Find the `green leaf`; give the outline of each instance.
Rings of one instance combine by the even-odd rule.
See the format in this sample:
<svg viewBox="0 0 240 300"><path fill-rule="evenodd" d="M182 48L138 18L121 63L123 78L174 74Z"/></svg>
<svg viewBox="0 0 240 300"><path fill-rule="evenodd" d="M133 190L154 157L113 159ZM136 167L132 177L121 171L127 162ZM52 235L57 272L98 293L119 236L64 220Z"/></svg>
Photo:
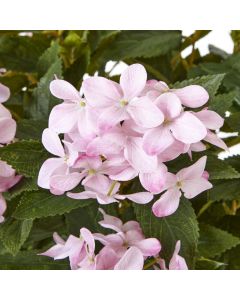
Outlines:
<svg viewBox="0 0 240 300"><path fill-rule="evenodd" d="M201 255L207 258L213 258L216 256L221 254L227 250L228 250L240 244L240 239L227 232L210 225L200 224L200 233L198 250Z"/></svg>
<svg viewBox="0 0 240 300"><path fill-rule="evenodd" d="M181 46L181 50L183 50L189 46L193 45L199 40L207 35L210 31L211 30L198 30L194 31L194 33L184 39L184 41Z"/></svg>
<svg viewBox="0 0 240 300"><path fill-rule="evenodd" d="M0 255L0 269L3 270L68 270L69 268L69 264L67 260L59 260L55 261L51 258L43 256L38 255L40 251L21 251L15 256L9 255L11 254L6 254Z"/></svg>
<svg viewBox="0 0 240 300"><path fill-rule="evenodd" d="M19 173L27 177L36 177L41 166L44 161L48 158L48 154L45 150L42 145L39 141L30 140L28 141L21 141L10 144L4 147L0 148L0 156L1 160L5 161L15 169Z"/></svg>
<svg viewBox="0 0 240 300"><path fill-rule="evenodd" d="M234 131L240 132L240 112L235 112L237 113L232 113L227 119L226 117L226 121L228 124L232 129Z"/></svg>
<svg viewBox="0 0 240 300"><path fill-rule="evenodd" d="M62 65L61 60L59 57L49 68L45 75L41 78L33 92L33 98L31 103L30 112L31 116L35 119L39 119L48 118L50 111L55 104L57 104L56 100L51 94L49 88L50 82L54 79L54 75L55 75L59 78L61 77L62 71Z"/></svg>
<svg viewBox="0 0 240 300"><path fill-rule="evenodd" d="M33 34L33 37L22 36L18 36L4 35L0 36L0 63L1 67L5 67L8 70L14 70L24 72L35 72L37 63L39 57L48 46L49 45L49 41L45 35L39 34Z"/></svg>
<svg viewBox="0 0 240 300"><path fill-rule="evenodd" d="M79 207L84 207L90 205L94 200L81 200L81 201L69 198L65 195L57 196L52 194L46 190L40 190L38 191L27 192L22 195L19 204L14 212L13 217L20 219L32 219L51 216L59 215L70 212L72 210Z"/></svg>
<svg viewBox="0 0 240 300"><path fill-rule="evenodd" d="M25 178L25 177L21 179L20 182L13 187L11 189L4 193L4 198L7 200L11 200L20 195L24 192L29 191L34 191L38 190L37 181L37 179L35 178Z"/></svg>
<svg viewBox="0 0 240 300"><path fill-rule="evenodd" d="M233 92L222 94L220 94L216 96L210 101L209 105L209 109L212 110L213 110L219 114L223 117L225 116L225 112L229 110L237 96L236 92L234 90Z"/></svg>
<svg viewBox="0 0 240 300"><path fill-rule="evenodd" d="M50 47L41 55L38 61L37 66L38 73L40 77L44 76L48 71L49 67L55 62L59 59L58 52L59 54L59 47L58 43L54 41Z"/></svg>
<svg viewBox="0 0 240 300"><path fill-rule="evenodd" d="M213 156L209 155L207 159L207 164L206 169L210 174L210 180L223 179L229 179L240 178L240 173L236 170L230 165L224 161L219 159L215 156Z"/></svg>
<svg viewBox="0 0 240 300"><path fill-rule="evenodd" d="M42 120L35 120L21 119L21 120L17 122L17 128L16 137L20 139L29 140L27 139L41 140L43 130L48 127L47 122L48 121Z"/></svg>
<svg viewBox="0 0 240 300"><path fill-rule="evenodd" d="M214 270L221 269L227 265L225 263L213 260L202 257L201 257L197 259L196 264L196 269L199 270Z"/></svg>
<svg viewBox="0 0 240 300"><path fill-rule="evenodd" d="M173 31L163 30L165 31L153 30L155 31L147 30L138 30L136 31L132 30L127 31L123 31L116 35L116 37L110 45L103 54L106 60L123 60L128 58L145 57L145 58L163 55L167 53L172 50L179 48L181 39L181 32L172 30Z"/></svg>
<svg viewBox="0 0 240 300"><path fill-rule="evenodd" d="M19 220L9 219L8 221L3 224L0 228L0 237L3 243L3 244L7 250L9 252L13 255L17 254L21 247L28 237L31 229L32 227L33 222L30 218L30 220Z"/></svg>
<svg viewBox="0 0 240 300"><path fill-rule="evenodd" d="M173 87L176 88L181 88L190 85L195 85L193 84L200 85L205 88L208 92L210 97L210 99L214 97L217 92L220 85L225 75L223 74L217 74L215 75L211 75L193 78L185 80L181 82L174 83Z"/></svg>
<svg viewBox="0 0 240 300"><path fill-rule="evenodd" d="M240 187L239 189L240 183L240 179L235 179L231 180L221 180L213 182L213 187L210 191L209 189L209 199L212 201L218 201L222 200L227 201L231 201L235 199L240 199Z"/></svg>
<svg viewBox="0 0 240 300"><path fill-rule="evenodd" d="M146 237L153 237L158 238L162 245L161 256L169 261L172 255L177 241L181 239L181 250L180 254L185 258L189 268L192 269L194 268L194 263L198 240L198 223L194 212L189 201L183 198L180 202L180 206L174 214L170 216L162 218L158 218L154 216L151 209L152 204L146 205L139 205L135 204L134 206L137 219L139 221L144 233Z"/></svg>

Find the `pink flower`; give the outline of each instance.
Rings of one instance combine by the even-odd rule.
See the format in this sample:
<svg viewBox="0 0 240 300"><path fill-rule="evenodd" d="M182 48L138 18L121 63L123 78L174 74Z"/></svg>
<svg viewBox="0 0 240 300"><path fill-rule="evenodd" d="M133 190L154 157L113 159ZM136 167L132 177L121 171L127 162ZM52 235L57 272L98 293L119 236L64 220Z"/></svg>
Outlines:
<svg viewBox="0 0 240 300"><path fill-rule="evenodd" d="M188 268L185 259L179 255L179 253L181 246L181 242L179 241L177 241L173 255L169 263L169 270L188 270ZM165 260L161 259L158 260L161 269L163 270L167 270L165 263Z"/></svg>
<svg viewBox="0 0 240 300"><path fill-rule="evenodd" d="M148 155L154 155L159 154L165 150L173 144L177 140L183 143L188 144L195 143L200 141L207 135L207 131L205 127L201 121L190 112L183 112L181 102L177 96L173 93L164 93L157 98L154 102L163 113L164 115L164 123L157 127L150 129L144 134L143 143L143 147Z"/></svg>
<svg viewBox="0 0 240 300"><path fill-rule="evenodd" d="M52 94L56 97L64 100L64 103L55 106L52 110L49 117L49 128L59 133L69 133L76 125L82 137L91 137L95 136L96 126L96 117L95 110L89 106L85 99L81 98L80 94L71 84L64 80L57 79L50 82L50 90Z"/></svg>
<svg viewBox="0 0 240 300"><path fill-rule="evenodd" d="M58 136L55 132L50 129L45 129L42 136L42 142L44 146L49 152L58 157L54 158L50 158L45 161L41 168L39 172L38 181L38 185L43 188L47 189L51 189L51 192L58 195L63 194L64 192L72 189L78 185L82 178L82 174L78 172L71 172L71 168L75 162L78 157L78 153L73 149L71 144L65 141L65 149L64 149Z"/></svg>
<svg viewBox="0 0 240 300"><path fill-rule="evenodd" d="M94 184L90 187L89 185L85 187L85 191L78 193L74 193L68 192L67 195L68 197L79 200L90 199L97 199L97 201L101 204L108 204L121 201L121 200L128 199L136 203L143 204L145 204L149 202L153 199L153 195L151 193L145 192L141 192L130 194L123 195L119 194L118 193L120 186L119 182L112 181L106 177L105 176L101 178L101 185L96 185Z"/></svg>
<svg viewBox="0 0 240 300"><path fill-rule="evenodd" d="M68 257L70 262L71 269L75 270L76 269L95 269L95 253L94 255L95 247L95 242L93 236L89 230L83 227L80 231L80 238L70 235L66 241L66 242L56 233L54 233L53 237L56 244L48 250L40 255L48 256L54 258L54 260L63 259Z"/></svg>
<svg viewBox="0 0 240 300"><path fill-rule="evenodd" d="M104 131L111 127L113 127L121 121L131 118L139 125L148 128L154 127L160 125L163 121L163 115L155 105L146 97L139 97L145 86L147 78L147 73L143 66L139 64L133 64L126 69L122 74L120 78L120 85L114 82L101 77L92 77L83 81L83 91L86 98L90 105L102 109L98 122L99 128Z"/></svg>
<svg viewBox="0 0 240 300"><path fill-rule="evenodd" d="M176 89L170 89L166 83L162 81L161 81L152 80L147 82L147 84L145 88L145 94L154 101L156 98L164 93L172 93L176 95L184 106L192 108L197 108L202 106L208 102L209 96L206 90L202 87L198 85L190 85L182 88Z"/></svg>
<svg viewBox="0 0 240 300"><path fill-rule="evenodd" d="M191 199L204 191L212 188L212 184L206 179L206 174L204 171L205 166L207 157L205 156L189 167L183 169L179 171L176 175L169 173L167 177L165 186L162 191L168 189L154 204L152 208L154 215L158 217L164 217L173 214L178 208L181 195L181 190L184 194L184 198Z"/></svg>

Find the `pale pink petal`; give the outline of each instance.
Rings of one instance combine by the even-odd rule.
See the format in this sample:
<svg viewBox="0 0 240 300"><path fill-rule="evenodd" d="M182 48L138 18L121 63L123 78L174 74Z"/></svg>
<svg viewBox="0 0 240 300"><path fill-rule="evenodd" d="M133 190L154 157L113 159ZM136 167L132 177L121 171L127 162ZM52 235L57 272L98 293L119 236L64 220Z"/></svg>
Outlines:
<svg viewBox="0 0 240 300"><path fill-rule="evenodd" d="M192 114L193 113L187 112L183 112L181 115L170 124L170 127L174 137L178 140L182 142L187 144L199 142L201 140L207 135L207 131L206 128L201 121Z"/></svg>
<svg viewBox="0 0 240 300"><path fill-rule="evenodd" d="M132 230L133 230L137 231L142 232L142 230L139 223L136 221L129 221L125 223L122 228L122 231L125 232Z"/></svg>
<svg viewBox="0 0 240 300"><path fill-rule="evenodd" d="M94 237L90 231L86 228L81 228L80 231L81 237L83 238L87 245L87 249L89 254L94 254L95 248L95 242Z"/></svg>
<svg viewBox="0 0 240 300"><path fill-rule="evenodd" d="M8 143L12 141L15 135L16 131L16 124L15 120L14 120L10 118L0 118L0 144L4 144Z"/></svg>
<svg viewBox="0 0 240 300"><path fill-rule="evenodd" d="M182 181L181 185L181 189L184 193L185 198L190 199L191 199L198 195L204 191L205 191L212 188L212 184L207 180L205 178L201 177L202 178L191 179Z"/></svg>
<svg viewBox="0 0 240 300"><path fill-rule="evenodd" d="M47 256L52 258L57 259L56 257L60 256L62 254L64 247L65 246L61 244L57 244L55 245L46 251L38 255L40 255Z"/></svg>
<svg viewBox="0 0 240 300"><path fill-rule="evenodd" d="M82 86L83 91L88 103L92 106L95 107L104 107L111 106L123 97L122 93L119 85L113 81L107 79L102 77L96 77L98 76L94 77L91 77L84 80Z"/></svg>
<svg viewBox="0 0 240 300"><path fill-rule="evenodd" d="M50 90L52 94L56 97L60 99L73 101L74 102L78 101L80 99L80 95L76 88L68 82L64 80L57 79L50 82Z"/></svg>
<svg viewBox="0 0 240 300"><path fill-rule="evenodd" d="M118 262L119 258L115 251L110 247L105 246L101 251L100 251L96 257L96 269L99 270L112 270L116 264Z"/></svg>
<svg viewBox="0 0 240 300"><path fill-rule="evenodd" d="M73 193L69 192L68 191L67 196L73 199L81 200L90 199L95 199L96 197L96 192L90 191L85 191L78 193Z"/></svg>
<svg viewBox="0 0 240 300"><path fill-rule="evenodd" d="M4 220L4 219L3 215L7 208L7 204L6 201L1 193L0 194L0 222L1 224Z"/></svg>
<svg viewBox="0 0 240 300"><path fill-rule="evenodd" d="M120 78L120 84L122 88L124 95L123 95L125 99L129 100L137 96L141 93L145 86L147 79L147 73L145 69L142 65L138 64L132 64L125 70L123 72Z"/></svg>
<svg viewBox="0 0 240 300"><path fill-rule="evenodd" d="M90 175L85 178L82 183L85 187L87 187L92 190L100 192L104 192L103 193L107 191L109 187L109 178L102 174L96 174L94 175Z"/></svg>
<svg viewBox="0 0 240 300"><path fill-rule="evenodd" d="M176 158L180 155L187 152L189 145L183 143L177 140L174 140L174 141L171 145L158 155L158 157L161 162L165 162L170 161Z"/></svg>
<svg viewBox="0 0 240 300"><path fill-rule="evenodd" d="M67 133L71 131L77 123L79 114L78 113L78 109L77 104L73 103L61 103L63 104L56 105L52 110L49 117L49 128L50 128L56 132L61 133Z"/></svg>
<svg viewBox="0 0 240 300"><path fill-rule="evenodd" d="M163 164L161 164L157 171L149 173L140 173L139 176L140 181L143 187L147 190L152 193L157 194L161 192L165 184L166 179L165 175L167 171L167 167Z"/></svg>
<svg viewBox="0 0 240 300"><path fill-rule="evenodd" d="M72 173L64 175L55 175L50 178L50 187L59 191L64 191L62 192L68 191L76 187L80 182L82 178L82 174L75 172L73 173Z"/></svg>
<svg viewBox="0 0 240 300"><path fill-rule="evenodd" d="M111 106L109 107L104 109L104 110L99 117L98 121L98 125L101 131L105 131L109 129L119 123L119 122L124 120L128 118L128 115L125 108L118 106Z"/></svg>
<svg viewBox="0 0 240 300"><path fill-rule="evenodd" d="M127 106L127 110L136 124L145 128L151 128L155 127L159 125L163 122L164 118L163 114L154 103L153 103L146 97L142 97L140 98L134 98Z"/></svg>
<svg viewBox="0 0 240 300"><path fill-rule="evenodd" d="M109 178L113 180L120 181L128 181L138 176L138 172L133 168L130 166L128 167L127 167L123 170L118 173L113 175L109 175Z"/></svg>
<svg viewBox="0 0 240 300"><path fill-rule="evenodd" d="M159 96L154 102L157 106L163 113L166 120L170 120L179 116L182 110L182 107L181 102L178 97L175 94L168 92Z"/></svg>
<svg viewBox="0 0 240 300"><path fill-rule="evenodd" d="M137 248L141 250L142 254L145 256L153 256L158 255L161 249L161 245L159 241L155 238L149 238L139 241L135 242L133 245L137 247Z"/></svg>
<svg viewBox="0 0 240 300"><path fill-rule="evenodd" d="M65 240L61 238L61 236L56 232L54 232L53 235L53 239L56 244L60 244L64 245L65 244Z"/></svg>
<svg viewBox="0 0 240 300"><path fill-rule="evenodd" d="M165 150L173 144L175 140L171 133L168 126L160 126L159 127L148 130L144 135L143 140L143 148L145 152L149 155L155 155L159 154Z"/></svg>
<svg viewBox="0 0 240 300"><path fill-rule="evenodd" d="M229 151L229 149L223 140L221 139L214 133L209 130L208 131L206 137L204 139L205 141L214 145L220 148L221 148L226 151Z"/></svg>
<svg viewBox="0 0 240 300"><path fill-rule="evenodd" d="M188 107L195 108L199 107L203 105L208 101L209 97L209 96L206 90L202 87L198 85L189 85L191 86L186 86L186 87L174 90L173 91L180 99L183 105L187 106Z"/></svg>
<svg viewBox="0 0 240 300"><path fill-rule="evenodd" d="M142 139L140 138L130 138L132 139L128 139L126 146L124 150L124 155L129 164L138 171L147 173L156 170L156 169L158 165L157 157L155 156L150 156L146 154L142 147Z"/></svg>
<svg viewBox="0 0 240 300"><path fill-rule="evenodd" d="M190 145L190 147L191 151L198 152L204 151L206 150L206 146L201 142L196 142L198 143L194 143Z"/></svg>
<svg viewBox="0 0 240 300"><path fill-rule="evenodd" d="M60 158L50 158L45 161L41 167L41 168L38 175L38 186L43 187L41 188L49 189L50 187L50 178L54 171L60 167L64 164L62 159Z"/></svg>
<svg viewBox="0 0 240 300"><path fill-rule="evenodd" d="M206 165L207 157L208 156L203 156L196 162L190 166L182 169L177 173L177 178L178 176L179 181L185 180L189 180L201 177L204 171Z"/></svg>
<svg viewBox="0 0 240 300"><path fill-rule="evenodd" d="M102 214L104 219L99 222L99 223L102 227L111 229L117 232L121 231L123 224L121 220L119 218L106 214L103 209L99 208L99 210Z"/></svg>
<svg viewBox="0 0 240 300"><path fill-rule="evenodd" d="M144 262L144 258L142 252L136 247L130 247L116 265L115 264L114 270L142 270L143 268Z"/></svg>
<svg viewBox="0 0 240 300"><path fill-rule="evenodd" d="M224 122L224 120L220 115L215 112L210 110L204 109L204 110L194 113L197 118L209 129L216 130L222 127Z"/></svg>
<svg viewBox="0 0 240 300"><path fill-rule="evenodd" d="M9 177L15 174L15 170L5 162L4 161L0 161L0 176L3 177Z"/></svg>
<svg viewBox="0 0 240 300"><path fill-rule="evenodd" d="M0 83L0 103L6 102L10 96L10 91L8 87Z"/></svg>
<svg viewBox="0 0 240 300"><path fill-rule="evenodd" d="M12 116L10 112L7 108L3 107L5 106L0 103L0 118L12 118Z"/></svg>
<svg viewBox="0 0 240 300"><path fill-rule="evenodd" d="M185 259L179 255L178 255L181 246L180 241L177 241L173 255L169 263L169 270L188 270L188 268Z"/></svg>
<svg viewBox="0 0 240 300"><path fill-rule="evenodd" d="M57 133L52 130L48 128L44 130L42 136L42 142L47 151L53 154L54 155L61 157L64 157L65 153L59 137Z"/></svg>
<svg viewBox="0 0 240 300"><path fill-rule="evenodd" d="M97 199L98 203L104 205L114 203L119 201L115 199L115 194L114 196L110 196L99 193L97 195Z"/></svg>
<svg viewBox="0 0 240 300"><path fill-rule="evenodd" d="M3 192L7 191L9 189L18 183L22 177L21 175L16 175L18 176L13 175L9 177L4 177L0 176L0 193Z"/></svg>
<svg viewBox="0 0 240 300"><path fill-rule="evenodd" d="M148 203L153 199L153 195L151 193L145 192L140 192L136 193L130 194L123 195L123 196L132 201L139 204L144 204Z"/></svg>
<svg viewBox="0 0 240 300"><path fill-rule="evenodd" d="M78 111L78 128L80 135L84 138L94 138L97 131L97 115L93 108L86 107L79 110Z"/></svg>
<svg viewBox="0 0 240 300"><path fill-rule="evenodd" d="M152 210L155 216L160 217L165 217L170 215L174 213L177 209L178 208L181 195L181 193L178 188L172 188L165 192L160 198L160 199L155 202L152 208Z"/></svg>

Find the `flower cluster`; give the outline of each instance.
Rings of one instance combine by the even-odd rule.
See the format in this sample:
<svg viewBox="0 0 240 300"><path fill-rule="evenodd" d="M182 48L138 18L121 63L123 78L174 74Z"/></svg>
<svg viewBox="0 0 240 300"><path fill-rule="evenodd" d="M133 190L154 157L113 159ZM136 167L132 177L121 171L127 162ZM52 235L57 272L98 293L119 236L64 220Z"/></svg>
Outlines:
<svg viewBox="0 0 240 300"><path fill-rule="evenodd" d="M145 68L139 64L132 64L121 75L119 84L115 82L102 77L96 76L84 79L80 93L71 84L63 80L55 79L50 83L50 90L53 95L65 101L54 107L49 116L49 128L44 130L42 138L43 144L48 151L57 157L46 160L39 171L38 184L41 188L49 189L54 194L59 195L66 192L69 197L76 199L96 198L101 205L120 201L126 198L137 203L144 204L150 202L154 196L164 192L153 205L153 213L159 217L168 216L176 211L182 193L189 199L212 187L208 180L208 174L205 170L206 156L202 157L192 166L182 169L176 174L170 173L165 163L176 158L181 154L188 153L190 157L193 151L199 152L205 150L206 146L203 141L213 144L226 150L228 146L216 135L216 131L223 125L224 119L206 107L197 111L198 108L206 104L209 98L207 91L202 86L192 85L177 89L171 89L164 82L153 80L147 81L147 74ZM147 191L126 195L121 193L121 182L132 180L138 176L142 186ZM80 184L85 190L79 193L69 192ZM61 142L60 133L64 137Z"/></svg>
<svg viewBox="0 0 240 300"><path fill-rule="evenodd" d="M164 259L163 259L158 255L161 250L161 243L155 238L145 238L138 222L134 221L129 221L124 224L122 222L119 218L106 214L101 208L100 211L103 215L103 220L98 223L103 227L110 229L116 232L106 235L96 233L92 234L87 228L80 228L80 237L77 237L70 235L65 242L57 233L54 233L53 237L56 244L52 248L41 254L55 259L60 259L69 258L71 269L76 270L142 270L144 267L144 263L149 257L153 257L153 261L150 263L154 268L167 269ZM169 264L169 270L182 270L187 269L186 261L178 254L180 250L180 240L176 244L175 250ZM95 255L95 241L99 241L104 247Z"/></svg>
<svg viewBox="0 0 240 300"><path fill-rule="evenodd" d="M7 101L10 95L9 89L5 85L0 84L0 147L2 147L6 144L10 143L13 139L15 135L16 131L16 123L13 119L11 113L4 107L2 103ZM7 206L6 202L2 194L2 193L6 191L13 186L20 180L21 176L15 174L15 170L10 166L6 162L0 161L0 224L4 221L3 215L6 210Z"/></svg>

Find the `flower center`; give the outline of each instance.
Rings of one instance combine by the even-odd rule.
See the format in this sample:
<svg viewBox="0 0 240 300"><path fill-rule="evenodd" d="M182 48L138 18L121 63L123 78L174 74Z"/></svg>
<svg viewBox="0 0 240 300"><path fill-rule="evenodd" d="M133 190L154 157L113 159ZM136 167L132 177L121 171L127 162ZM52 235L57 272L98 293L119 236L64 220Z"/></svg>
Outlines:
<svg viewBox="0 0 240 300"><path fill-rule="evenodd" d="M89 175L93 175L96 174L96 170L92 169L89 169L88 172Z"/></svg>
<svg viewBox="0 0 240 300"><path fill-rule="evenodd" d="M120 106L123 107L127 105L128 103L129 102L125 99L121 99L120 102Z"/></svg>
<svg viewBox="0 0 240 300"><path fill-rule="evenodd" d="M81 107L85 107L86 105L86 103L84 101L80 101L79 104Z"/></svg>
<svg viewBox="0 0 240 300"><path fill-rule="evenodd" d="M180 181L179 180L176 184L177 187L180 188L182 187L182 182Z"/></svg>
<svg viewBox="0 0 240 300"><path fill-rule="evenodd" d="M69 158L68 154L67 156L66 154L64 157L64 162L67 162Z"/></svg>

